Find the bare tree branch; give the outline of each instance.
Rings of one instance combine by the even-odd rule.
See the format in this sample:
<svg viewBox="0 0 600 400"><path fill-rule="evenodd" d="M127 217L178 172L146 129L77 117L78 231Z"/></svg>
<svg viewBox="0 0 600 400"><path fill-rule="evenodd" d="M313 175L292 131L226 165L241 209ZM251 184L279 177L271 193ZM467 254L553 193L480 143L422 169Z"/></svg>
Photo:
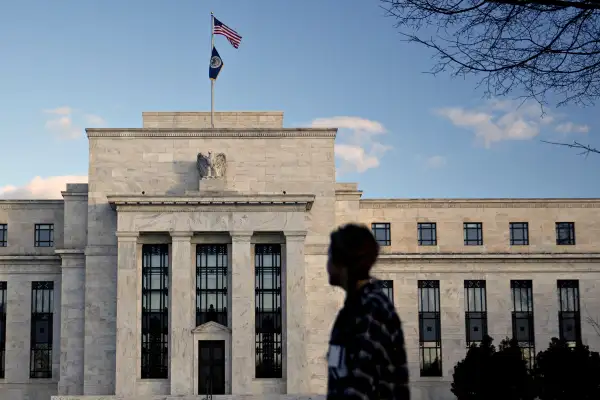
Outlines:
<svg viewBox="0 0 600 400"><path fill-rule="evenodd" d="M523 97L533 99L544 105L549 94L559 95L558 106L570 103L592 105L600 96L600 1L596 0L381 0L388 16L395 18L400 32L408 41L420 44L433 50L437 60L431 72L435 74L446 71L458 76L471 75L482 76L480 83L488 95L504 96L516 90L526 93Z"/></svg>
<svg viewBox="0 0 600 400"><path fill-rule="evenodd" d="M579 153L579 155L583 155L587 157L590 153L599 153L600 155L600 150L599 150L588 145L585 145L575 141L571 144L568 143L554 142L542 140L542 142L549 144L561 146L565 146L571 148L582 150L583 151Z"/></svg>

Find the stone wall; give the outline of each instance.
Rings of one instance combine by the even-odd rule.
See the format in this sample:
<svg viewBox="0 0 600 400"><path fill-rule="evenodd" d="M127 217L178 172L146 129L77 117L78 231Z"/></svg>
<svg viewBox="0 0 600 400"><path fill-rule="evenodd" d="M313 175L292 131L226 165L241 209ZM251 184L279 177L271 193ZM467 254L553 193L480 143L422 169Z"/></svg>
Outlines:
<svg viewBox="0 0 600 400"><path fill-rule="evenodd" d="M5 364L5 378L0 381L0 398L15 399L47 400L50 396L57 393L57 383L59 378L60 346L60 296L61 290L60 267L60 258L54 254L55 248L63 244L63 201L0 201L0 223L8 223L8 247L0 247L0 281L7 281L7 320ZM30 369L31 305L32 281L54 281L54 319L53 354L52 379L31 379L29 373ZM35 223L54 223L55 247L34 247L34 227Z"/></svg>
<svg viewBox="0 0 600 400"><path fill-rule="evenodd" d="M283 112L215 112L213 120L215 128L224 129L275 129L283 127ZM211 112L143 112L143 128L148 129L202 129L211 128Z"/></svg>
<svg viewBox="0 0 600 400"><path fill-rule="evenodd" d="M269 129L241 131L216 130L180 131L165 129L131 130L89 129L90 148L88 227L88 248L86 254L86 309L85 376L84 393L90 395L114 394L115 383L116 285L116 231L130 228L117 225L116 213L109 206L106 196L120 194L155 195L192 195L198 193L199 177L196 167L196 157L199 152L223 152L227 158L227 169L224 188L225 192L243 194L315 194L315 200L311 209L305 215L303 224L307 230L306 243L313 246L327 243L329 231L334 224L335 185L334 145L335 129ZM324 279L325 254L321 253L306 259L306 272L307 308L314 309L329 304L337 305ZM307 347L324 349L329 326L311 326L308 333ZM281 385L253 379L252 393L273 391L281 393ZM309 359L311 371L322 367L322 362ZM321 374L312 390L323 389L323 379ZM257 128L254 121L250 128Z"/></svg>

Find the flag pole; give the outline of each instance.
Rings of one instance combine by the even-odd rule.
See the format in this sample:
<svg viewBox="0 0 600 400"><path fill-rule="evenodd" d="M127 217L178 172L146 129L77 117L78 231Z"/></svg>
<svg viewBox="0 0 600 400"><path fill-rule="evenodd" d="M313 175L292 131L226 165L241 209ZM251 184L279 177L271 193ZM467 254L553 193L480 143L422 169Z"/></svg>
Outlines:
<svg viewBox="0 0 600 400"><path fill-rule="evenodd" d="M211 78L211 128L214 128L214 90L215 80ZM211 56L214 46L214 15L212 11L211 14Z"/></svg>

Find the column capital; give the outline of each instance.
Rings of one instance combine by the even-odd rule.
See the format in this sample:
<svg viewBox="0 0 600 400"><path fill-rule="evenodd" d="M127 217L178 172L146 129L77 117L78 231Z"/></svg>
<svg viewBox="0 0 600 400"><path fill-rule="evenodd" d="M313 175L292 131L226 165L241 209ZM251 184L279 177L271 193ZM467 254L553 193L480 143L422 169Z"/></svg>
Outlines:
<svg viewBox="0 0 600 400"><path fill-rule="evenodd" d="M306 237L307 233L307 231L297 230L293 230L295 231L284 231L284 235L285 235L287 241L291 240L304 241Z"/></svg>
<svg viewBox="0 0 600 400"><path fill-rule="evenodd" d="M253 231L230 231L230 235L232 239L232 241L238 241L236 242L243 241L250 241L253 234Z"/></svg>
<svg viewBox="0 0 600 400"><path fill-rule="evenodd" d="M172 239L178 239L180 240L191 239L191 238L194 234L194 232L192 231L173 231L169 232Z"/></svg>
<svg viewBox="0 0 600 400"><path fill-rule="evenodd" d="M122 231L118 231L114 234L118 237L118 241L136 241L139 237L139 232Z"/></svg>

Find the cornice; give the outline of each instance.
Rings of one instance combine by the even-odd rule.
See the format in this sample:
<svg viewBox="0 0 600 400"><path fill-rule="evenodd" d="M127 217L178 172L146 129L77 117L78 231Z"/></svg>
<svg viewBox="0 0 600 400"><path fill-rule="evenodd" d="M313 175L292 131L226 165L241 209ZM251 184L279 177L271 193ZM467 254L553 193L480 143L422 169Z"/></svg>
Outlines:
<svg viewBox="0 0 600 400"><path fill-rule="evenodd" d="M211 196L202 197L196 196L152 196L122 195L106 196L112 208L120 212L125 211L173 212L206 211L243 211L239 208L247 208L251 211L285 211L281 208L292 207L292 211L310 211L316 196L309 194L292 194L288 195L278 194L253 194L251 195L237 195Z"/></svg>
<svg viewBox="0 0 600 400"><path fill-rule="evenodd" d="M498 198L496 199L364 199L360 200L359 205L361 209L403 208L600 208L600 198L549 198L545 199L541 198L519 199Z"/></svg>
<svg viewBox="0 0 600 400"><path fill-rule="evenodd" d="M41 264L56 265L61 265L61 259L59 255L44 255L22 254L8 254L6 255L0 255L0 265L5 264L13 265L18 264L33 264L37 265Z"/></svg>
<svg viewBox="0 0 600 400"><path fill-rule="evenodd" d="M68 198L72 198L87 199L88 197L88 192L77 192L61 191L61 195L64 197Z"/></svg>
<svg viewBox="0 0 600 400"><path fill-rule="evenodd" d="M225 128L203 128L199 129L195 128L179 128L175 129L169 128L88 128L86 131L88 138L133 138L137 137L142 138L241 138L250 139L254 138L258 139L269 138L335 138L337 130L336 128Z"/></svg>
<svg viewBox="0 0 600 400"><path fill-rule="evenodd" d="M350 190L338 190L336 189L335 193L336 199L344 199L359 200L362 196L363 192L362 191Z"/></svg>
<svg viewBox="0 0 600 400"><path fill-rule="evenodd" d="M380 254L378 264L385 264L408 263L422 262L427 263L451 263L460 262L485 263L551 263L555 262L560 263L598 263L600 268L600 253L476 253L472 254L464 253L433 253L429 254L421 253L393 253L389 254Z"/></svg>
<svg viewBox="0 0 600 400"><path fill-rule="evenodd" d="M85 250L81 249L56 249L55 252L58 255L64 258L65 257L80 257L85 256Z"/></svg>
<svg viewBox="0 0 600 400"><path fill-rule="evenodd" d="M0 209L60 209L64 207L64 200L0 200Z"/></svg>
<svg viewBox="0 0 600 400"><path fill-rule="evenodd" d="M61 265L40 265L37 263L21 264L17 265L13 263L14 264L4 264L0 263L0 274L17 274L40 275L61 275Z"/></svg>

